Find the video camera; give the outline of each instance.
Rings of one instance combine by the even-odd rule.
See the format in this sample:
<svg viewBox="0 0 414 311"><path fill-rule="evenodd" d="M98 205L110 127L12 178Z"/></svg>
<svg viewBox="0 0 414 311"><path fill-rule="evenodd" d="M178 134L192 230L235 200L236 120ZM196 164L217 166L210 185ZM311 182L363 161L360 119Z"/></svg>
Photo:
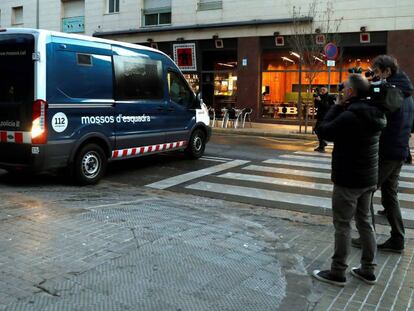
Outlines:
<svg viewBox="0 0 414 311"><path fill-rule="evenodd" d="M381 80L380 78L376 76L373 70L369 69L370 70L365 71L365 76L369 82L369 86L368 93L364 95L369 101L378 106L385 111L392 112L397 111L401 107L404 97L403 93L399 88L385 80ZM343 91L344 87L344 83L338 84L338 90L339 92Z"/></svg>
<svg viewBox="0 0 414 311"><path fill-rule="evenodd" d="M315 88L313 95L314 99L315 98L321 95L320 94L319 88Z"/></svg>

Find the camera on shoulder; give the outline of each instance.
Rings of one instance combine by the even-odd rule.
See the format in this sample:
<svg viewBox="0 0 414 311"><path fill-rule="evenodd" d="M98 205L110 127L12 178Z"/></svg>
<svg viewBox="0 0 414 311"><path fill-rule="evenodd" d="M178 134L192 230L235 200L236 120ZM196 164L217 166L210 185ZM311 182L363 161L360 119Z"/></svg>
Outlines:
<svg viewBox="0 0 414 311"><path fill-rule="evenodd" d="M375 81L371 81L369 90L368 99L374 104L380 106L384 110L389 112L393 112L398 110L401 106L404 98L401 90L394 85L386 81L382 80Z"/></svg>

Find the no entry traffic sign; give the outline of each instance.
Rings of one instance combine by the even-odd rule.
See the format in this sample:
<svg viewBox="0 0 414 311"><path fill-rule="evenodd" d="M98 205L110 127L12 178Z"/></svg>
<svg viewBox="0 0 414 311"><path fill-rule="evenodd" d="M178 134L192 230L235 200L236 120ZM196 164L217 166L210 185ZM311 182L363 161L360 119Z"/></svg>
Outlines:
<svg viewBox="0 0 414 311"><path fill-rule="evenodd" d="M324 51L326 58L326 59L330 60L334 60L337 58L338 54L338 47L333 43L329 43L324 47Z"/></svg>

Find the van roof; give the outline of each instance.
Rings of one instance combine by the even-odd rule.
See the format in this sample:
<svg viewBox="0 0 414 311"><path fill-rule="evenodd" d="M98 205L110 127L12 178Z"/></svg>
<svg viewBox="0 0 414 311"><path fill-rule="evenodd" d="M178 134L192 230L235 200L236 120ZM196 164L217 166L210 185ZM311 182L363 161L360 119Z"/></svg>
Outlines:
<svg viewBox="0 0 414 311"><path fill-rule="evenodd" d="M90 36L74 34L60 32L41 29L23 28L3 28L1 32L10 33L18 33L41 34L53 36L57 36L65 38L69 38L82 40L96 42L109 44L118 45L135 49L147 50L153 52L161 54L169 58L170 57L163 52L153 48L137 44L130 43L119 41L104 39Z"/></svg>

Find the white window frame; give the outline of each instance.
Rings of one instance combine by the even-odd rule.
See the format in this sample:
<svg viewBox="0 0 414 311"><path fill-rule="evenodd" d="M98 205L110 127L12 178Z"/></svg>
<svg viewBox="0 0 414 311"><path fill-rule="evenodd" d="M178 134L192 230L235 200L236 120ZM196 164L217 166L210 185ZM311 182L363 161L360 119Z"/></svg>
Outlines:
<svg viewBox="0 0 414 311"><path fill-rule="evenodd" d="M172 17L172 15L171 8L159 8L159 10L154 9L150 10L143 10L142 15L142 27L151 27L166 26L171 25ZM155 15L153 14L157 14L157 24L153 25L146 25L145 20L146 15ZM171 15L171 19L170 23L165 24L161 24L160 21L160 14L164 14L165 13L170 13Z"/></svg>
<svg viewBox="0 0 414 311"><path fill-rule="evenodd" d="M107 0L107 14L115 14L120 12L120 0ZM114 11L109 11L110 7L110 3L113 2ZM118 10L115 9L118 7Z"/></svg>

